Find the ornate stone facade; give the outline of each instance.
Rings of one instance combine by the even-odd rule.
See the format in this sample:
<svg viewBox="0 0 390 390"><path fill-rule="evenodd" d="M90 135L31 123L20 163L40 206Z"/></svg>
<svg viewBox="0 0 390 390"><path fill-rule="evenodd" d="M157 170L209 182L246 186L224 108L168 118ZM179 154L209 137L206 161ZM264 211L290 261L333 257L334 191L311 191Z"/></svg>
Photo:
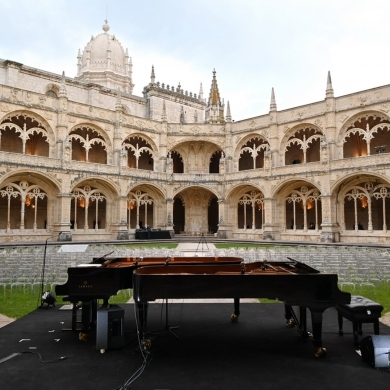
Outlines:
<svg viewBox="0 0 390 390"><path fill-rule="evenodd" d="M215 70L212 75L209 99L203 98L202 86L197 94L157 81L153 67L149 84L144 88L143 97L133 96L132 67L130 56L113 35L109 34L107 21L103 27L104 32L91 40L78 56L78 74L74 79L29 67L9 60L0 61L0 241L34 241L58 235L60 240L100 240L133 238L135 230L147 225L181 234L213 233L220 237L280 240L362 242L390 243L387 226L390 222L390 85L335 98L329 73L323 101L281 111L277 110L275 93L272 89L269 113L233 123L229 102L221 100Z"/></svg>

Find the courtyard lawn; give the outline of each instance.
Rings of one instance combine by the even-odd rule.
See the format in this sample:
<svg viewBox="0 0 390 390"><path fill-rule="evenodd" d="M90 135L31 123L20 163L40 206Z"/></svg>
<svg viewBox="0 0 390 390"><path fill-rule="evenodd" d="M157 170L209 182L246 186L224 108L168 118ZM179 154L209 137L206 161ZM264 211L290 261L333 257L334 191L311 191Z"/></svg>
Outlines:
<svg viewBox="0 0 390 390"><path fill-rule="evenodd" d="M33 290L29 288L24 290L23 287L15 287L11 290L8 286L0 298L0 313L12 318L18 319L34 310L40 305L39 286L35 286ZM382 282L373 287L371 286L365 286L361 288L356 287L354 290L352 287L344 288L343 291L349 292L353 295L362 295L383 305L384 309L382 315L390 311L390 300L389 287L386 283ZM119 294L110 298L110 303L119 304L128 302L132 295L132 290L124 290L117 293ZM67 303L68 302L62 303L62 297L57 297L56 307ZM268 299L258 299L261 303L276 302Z"/></svg>

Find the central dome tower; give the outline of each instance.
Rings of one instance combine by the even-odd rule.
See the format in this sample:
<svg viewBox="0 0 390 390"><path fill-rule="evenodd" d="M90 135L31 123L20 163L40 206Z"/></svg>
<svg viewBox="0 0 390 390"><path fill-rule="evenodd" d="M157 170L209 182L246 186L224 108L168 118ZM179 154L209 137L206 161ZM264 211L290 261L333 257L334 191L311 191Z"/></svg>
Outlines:
<svg viewBox="0 0 390 390"><path fill-rule="evenodd" d="M102 27L104 32L94 37L93 36L84 49L82 55L79 49L78 58L78 70L76 79L90 83L95 83L111 89L119 90L126 93L132 93L134 86L132 82L132 63L127 50L125 51L120 43L115 36L108 34L110 27L105 19L105 23Z"/></svg>

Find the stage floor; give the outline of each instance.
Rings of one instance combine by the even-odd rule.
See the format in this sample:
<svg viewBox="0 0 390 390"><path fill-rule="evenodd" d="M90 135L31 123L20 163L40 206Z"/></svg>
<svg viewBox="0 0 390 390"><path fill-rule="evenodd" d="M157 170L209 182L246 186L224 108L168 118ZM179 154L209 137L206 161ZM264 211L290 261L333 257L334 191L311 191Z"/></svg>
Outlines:
<svg viewBox="0 0 390 390"><path fill-rule="evenodd" d="M143 372L131 385L130 389L155 390L272 389L322 389L355 390L371 388L388 388L390 381L390 370L372 368L357 354L353 343L352 324L344 320L344 336L338 336L337 314L332 307L324 313L323 344L328 350L327 358L315 359L311 340L298 337L296 330L285 326L283 304L242 303L240 321L232 324L230 317L233 310L233 303L174 303L169 305L169 322L171 326L180 326L173 334L164 330L152 337L151 355ZM78 342L78 332L62 331L64 327L70 327L71 311L63 310L59 307L38 309L26 316L0 329L0 373L2 390L20 389L61 390L81 389L86 390L119 390L142 365L142 357L139 351L134 316L133 304L120 305L125 311L125 343L124 348L108 350L102 355L96 348L96 336L93 330L87 342ZM151 304L149 308L148 330L165 329L165 307L161 304ZM373 334L373 324L363 324L363 337ZM390 328L380 323L380 335L390 335ZM38 353L45 362L40 362ZM308 320L309 331L311 326Z"/></svg>

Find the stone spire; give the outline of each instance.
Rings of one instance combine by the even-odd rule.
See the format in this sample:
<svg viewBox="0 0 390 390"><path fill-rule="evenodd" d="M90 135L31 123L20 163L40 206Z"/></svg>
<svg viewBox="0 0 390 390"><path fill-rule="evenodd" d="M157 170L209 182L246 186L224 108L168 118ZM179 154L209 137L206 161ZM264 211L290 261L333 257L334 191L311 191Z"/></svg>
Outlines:
<svg viewBox="0 0 390 390"><path fill-rule="evenodd" d="M167 122L167 118L166 109L165 100L163 100L163 105L162 110L161 121L163 122Z"/></svg>
<svg viewBox="0 0 390 390"><path fill-rule="evenodd" d="M270 111L276 111L277 109L276 101L275 98L274 89L272 86L271 94Z"/></svg>
<svg viewBox="0 0 390 390"><path fill-rule="evenodd" d="M224 105L221 101L218 85L216 78L216 72L214 68L213 75L207 107L206 106L205 118L206 122L211 123L225 123L224 116Z"/></svg>
<svg viewBox="0 0 390 390"><path fill-rule="evenodd" d="M61 81L59 92L59 97L67 97L66 83L65 80L65 73L63 70Z"/></svg>
<svg viewBox="0 0 390 390"><path fill-rule="evenodd" d="M214 68L213 73L213 77L208 101L208 105L216 105L221 106L221 101L218 86L216 78L216 72Z"/></svg>
<svg viewBox="0 0 390 390"><path fill-rule="evenodd" d="M154 65L152 65L151 77L151 84L155 84L155 76Z"/></svg>
<svg viewBox="0 0 390 390"><path fill-rule="evenodd" d="M230 122L232 121L230 109L230 104L228 100L227 105L227 109L226 116L225 118L226 122Z"/></svg>
<svg viewBox="0 0 390 390"><path fill-rule="evenodd" d="M333 97L334 97L334 93L332 85L331 76L330 71L328 71L327 81L326 98Z"/></svg>
<svg viewBox="0 0 390 390"><path fill-rule="evenodd" d="M276 111L276 103L274 87L272 87L271 92L271 102L269 106L269 110L272 111Z"/></svg>
<svg viewBox="0 0 390 390"><path fill-rule="evenodd" d="M79 48L78 52L78 56L77 57L78 61L77 68L77 75L79 76L81 72L81 68L82 64L81 60L82 60L81 50Z"/></svg>
<svg viewBox="0 0 390 390"><path fill-rule="evenodd" d="M199 98L199 100L203 101L203 90L202 83L200 83Z"/></svg>

